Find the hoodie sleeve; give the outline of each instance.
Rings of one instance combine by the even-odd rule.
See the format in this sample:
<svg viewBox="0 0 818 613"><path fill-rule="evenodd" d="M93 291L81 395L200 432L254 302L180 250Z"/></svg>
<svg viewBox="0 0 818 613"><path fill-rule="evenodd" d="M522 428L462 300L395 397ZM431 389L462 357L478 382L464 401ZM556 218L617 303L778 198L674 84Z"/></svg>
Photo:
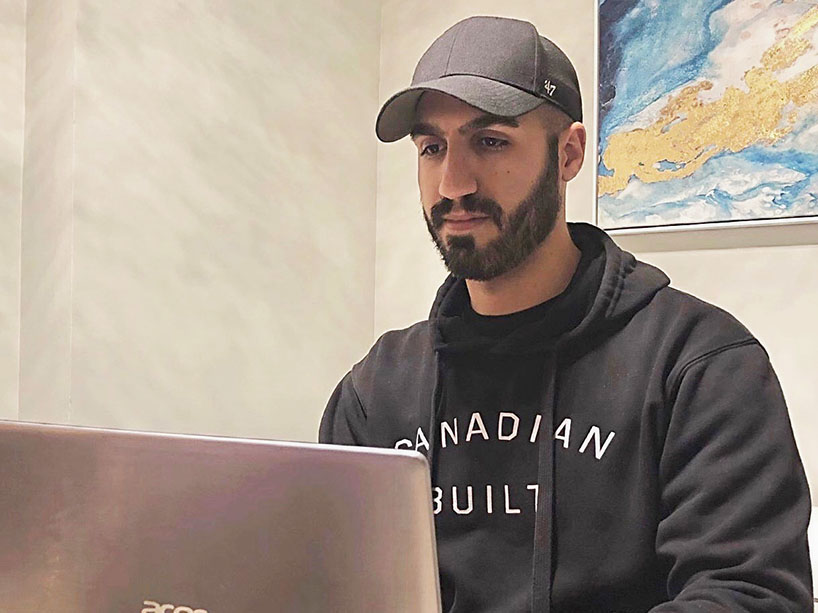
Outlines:
<svg viewBox="0 0 818 613"><path fill-rule="evenodd" d="M354 388L352 372L349 372L336 387L328 402L322 417L319 430L319 442L347 445L366 445L365 439L366 413Z"/></svg>
<svg viewBox="0 0 818 613"><path fill-rule="evenodd" d="M675 378L672 412L660 464L662 491L662 518L657 529L657 555L669 568L667 588L672 600L652 608L651 613L721 612L772 613L778 612L807 613L812 611L811 574L806 534L810 511L809 491L780 387L764 349L753 339L716 350L688 363Z"/></svg>

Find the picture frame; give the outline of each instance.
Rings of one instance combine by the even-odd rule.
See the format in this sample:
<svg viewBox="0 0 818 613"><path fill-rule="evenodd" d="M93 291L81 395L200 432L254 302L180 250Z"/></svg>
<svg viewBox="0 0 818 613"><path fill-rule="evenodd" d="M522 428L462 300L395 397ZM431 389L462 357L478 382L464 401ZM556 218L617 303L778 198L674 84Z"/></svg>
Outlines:
<svg viewBox="0 0 818 613"><path fill-rule="evenodd" d="M805 0L778 3L767 0L691 0L682 4L668 0L598 0L596 7L597 89L594 96L598 130L597 187L594 210L594 223L613 234L635 234L709 229L810 224L818 223L818 2ZM673 35L689 37L679 45Z"/></svg>

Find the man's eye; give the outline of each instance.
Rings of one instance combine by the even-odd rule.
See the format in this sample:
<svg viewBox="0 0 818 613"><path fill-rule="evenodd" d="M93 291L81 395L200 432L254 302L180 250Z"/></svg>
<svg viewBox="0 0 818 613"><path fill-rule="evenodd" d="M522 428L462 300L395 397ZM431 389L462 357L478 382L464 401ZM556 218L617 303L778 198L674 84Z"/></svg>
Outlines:
<svg viewBox="0 0 818 613"><path fill-rule="evenodd" d="M489 149L500 149L504 147L508 144L508 141L493 137L483 137L479 140L483 146Z"/></svg>
<svg viewBox="0 0 818 613"><path fill-rule="evenodd" d="M420 156L436 155L440 149L440 145L436 144L431 144L423 147L420 152Z"/></svg>

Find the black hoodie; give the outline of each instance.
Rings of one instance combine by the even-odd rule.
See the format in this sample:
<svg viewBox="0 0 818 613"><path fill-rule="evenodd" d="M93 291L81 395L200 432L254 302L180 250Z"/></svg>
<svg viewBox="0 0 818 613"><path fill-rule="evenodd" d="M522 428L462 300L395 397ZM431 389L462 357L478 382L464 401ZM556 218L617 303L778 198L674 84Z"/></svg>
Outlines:
<svg viewBox="0 0 818 613"><path fill-rule="evenodd" d="M404 330L387 332L339 384L329 401L320 428L321 442L416 449L427 454L431 464L442 593L445 611L646 612L741 611L762 613L811 611L811 581L806 531L810 510L809 494L781 390L764 349L746 329L726 312L674 289L662 272L619 249L602 230L585 224L570 224L571 236L584 255L569 287L559 296L529 311L493 321L471 311L464 281L449 277L440 289L428 320Z"/></svg>

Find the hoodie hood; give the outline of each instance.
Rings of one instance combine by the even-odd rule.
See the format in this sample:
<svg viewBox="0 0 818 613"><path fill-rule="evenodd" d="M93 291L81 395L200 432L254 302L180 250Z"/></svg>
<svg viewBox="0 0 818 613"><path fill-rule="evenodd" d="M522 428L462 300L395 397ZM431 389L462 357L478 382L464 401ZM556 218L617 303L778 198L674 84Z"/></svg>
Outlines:
<svg viewBox="0 0 818 613"><path fill-rule="evenodd" d="M560 344L603 333L607 329L613 330L624 324L635 313L648 304L658 291L669 284L669 278L659 269L639 261L631 254L619 248L604 231L586 223L568 223L572 240L583 251L589 248L601 248L604 254L604 268L600 284L590 303L579 304L570 298L571 291L566 291L553 299L555 308L564 311L571 324L567 330L560 330ZM439 289L430 312L431 327L435 350L439 352L456 352L480 350L498 354L522 354L540 352L556 340L549 322L540 321L520 328L504 338L496 339L475 336L463 320L462 314L470 299L465 280L449 275Z"/></svg>

